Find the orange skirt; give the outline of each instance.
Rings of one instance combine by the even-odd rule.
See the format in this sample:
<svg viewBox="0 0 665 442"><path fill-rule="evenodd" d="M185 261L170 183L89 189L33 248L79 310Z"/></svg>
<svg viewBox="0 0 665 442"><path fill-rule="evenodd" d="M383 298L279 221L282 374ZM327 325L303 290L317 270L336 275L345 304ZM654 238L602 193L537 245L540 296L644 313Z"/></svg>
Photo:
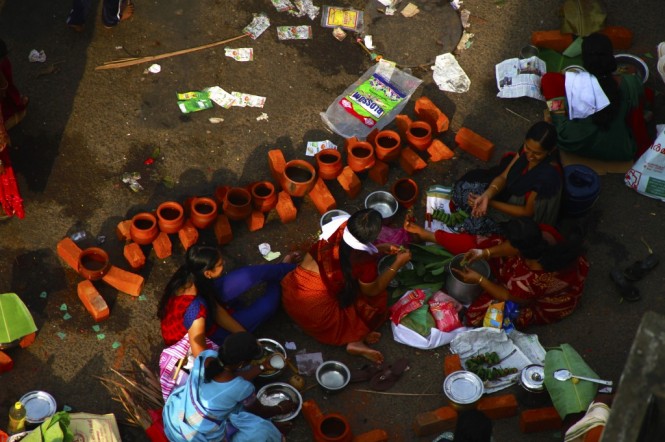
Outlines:
<svg viewBox="0 0 665 442"><path fill-rule="evenodd" d="M364 339L367 334L382 324L387 319L387 292L371 297L359 295L354 304L345 308L341 308L335 295L329 293L319 274L298 266L295 270L286 275L282 280L282 301L284 309L291 318L297 324L308 334L324 344L337 345L343 345Z"/></svg>

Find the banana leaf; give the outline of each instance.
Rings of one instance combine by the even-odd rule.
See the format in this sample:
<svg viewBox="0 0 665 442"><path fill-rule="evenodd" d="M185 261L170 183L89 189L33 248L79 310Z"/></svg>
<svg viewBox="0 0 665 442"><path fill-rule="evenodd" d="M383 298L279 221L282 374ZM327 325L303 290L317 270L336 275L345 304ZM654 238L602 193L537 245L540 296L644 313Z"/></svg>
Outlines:
<svg viewBox="0 0 665 442"><path fill-rule="evenodd" d="M562 381L554 379L553 372L559 369L568 369L572 374L599 379L599 377L586 363L582 357L568 344L562 344L561 346L550 350L546 353L544 369L545 375L544 383L552 399L553 404L562 419L569 414L585 411L596 395L597 389L597 384L581 380L576 385L572 380Z"/></svg>
<svg viewBox="0 0 665 442"><path fill-rule="evenodd" d="M407 315L401 320L400 324L405 326L411 329L425 338L429 337L432 328L436 328L435 320L429 310L429 305L427 301L433 292L428 291L425 303L420 307Z"/></svg>
<svg viewBox="0 0 665 442"><path fill-rule="evenodd" d="M540 48L539 51L538 57L546 63L546 68L547 72L561 72L565 68L572 65L583 66L582 56L570 57L565 56L560 53L550 49Z"/></svg>
<svg viewBox="0 0 665 442"><path fill-rule="evenodd" d="M68 427L70 422L70 418L68 413L64 411L61 411L48 418L37 428L29 433L25 438L21 439L24 442L72 442L74 439L74 435Z"/></svg>
<svg viewBox="0 0 665 442"><path fill-rule="evenodd" d="M36 331L37 329L32 316L22 300L14 293L0 294L0 344L8 344Z"/></svg>

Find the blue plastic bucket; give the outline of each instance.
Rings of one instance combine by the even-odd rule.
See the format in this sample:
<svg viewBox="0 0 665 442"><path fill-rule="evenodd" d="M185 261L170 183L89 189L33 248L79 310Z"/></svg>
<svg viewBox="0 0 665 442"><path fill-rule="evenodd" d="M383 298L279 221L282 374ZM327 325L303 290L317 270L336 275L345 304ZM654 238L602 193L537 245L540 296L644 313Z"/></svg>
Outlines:
<svg viewBox="0 0 665 442"><path fill-rule="evenodd" d="M600 189L600 179L597 173L592 169L586 166L577 164L564 167L564 178L563 195L561 209L562 215L570 217L578 217L583 215L588 212L599 197Z"/></svg>

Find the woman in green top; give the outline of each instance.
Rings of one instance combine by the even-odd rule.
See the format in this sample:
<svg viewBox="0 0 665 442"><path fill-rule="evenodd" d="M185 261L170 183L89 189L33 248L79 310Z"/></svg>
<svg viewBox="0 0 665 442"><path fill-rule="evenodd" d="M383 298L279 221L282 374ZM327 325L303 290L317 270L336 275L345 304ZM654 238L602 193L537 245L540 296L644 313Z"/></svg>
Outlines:
<svg viewBox="0 0 665 442"><path fill-rule="evenodd" d="M640 76L633 74L617 73L617 64L613 54L613 48L610 39L602 34L595 33L584 38L582 45L582 54L584 66L596 79L609 101L609 105L584 118L570 119L567 113L566 98L567 77L560 73L548 73L543 76L541 84L544 97L549 101L558 102L560 106L551 106L550 121L557 128L558 138L558 146L561 150L587 157L610 161L625 161L634 159L635 155L650 144L643 118L642 99L644 95L644 89Z"/></svg>

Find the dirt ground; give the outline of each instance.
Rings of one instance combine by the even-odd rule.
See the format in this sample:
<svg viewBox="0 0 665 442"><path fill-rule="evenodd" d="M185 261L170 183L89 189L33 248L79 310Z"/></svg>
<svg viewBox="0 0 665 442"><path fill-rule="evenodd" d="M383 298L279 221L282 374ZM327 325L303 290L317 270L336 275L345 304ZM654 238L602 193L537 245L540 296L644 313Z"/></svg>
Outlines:
<svg viewBox="0 0 665 442"><path fill-rule="evenodd" d="M122 423L124 416L96 376L110 376L110 368L125 368L135 356L155 366L162 344L155 308L165 283L182 259L183 249L176 244L173 256L161 261L152 254L141 274L147 279L142 297L134 298L98 284L112 312L96 333L93 322L76 296L79 276L60 261L55 252L56 243L65 236L84 229L89 236L83 247L105 239L102 245L117 266L127 268L115 230L117 223L164 201L211 194L220 185L242 186L271 176L267 167L267 150L281 148L287 159L304 158L305 142L328 139L342 147L343 139L327 131L319 115L343 90L371 66L371 61L350 36L340 43L316 21L276 12L267 0L137 1L135 17L112 30L102 28L99 13L94 11L81 34L65 27L69 2L0 1L0 35L8 44L18 86L31 100L27 118L10 132L13 142L12 156L26 209L26 218L0 223L0 292L17 292L30 308L40 331L34 344L25 350L10 350L16 367L0 377L0 428L6 428L8 406L30 390L48 390L59 405L94 413L116 412L125 442L146 440L142 433ZM647 255L641 236L662 256L665 245L661 227L662 203L639 195L623 185L622 174L602 175L602 192L590 216L565 223L564 229L579 223L586 229L591 270L579 310L559 324L529 329L547 347L569 342L602 378L618 381L640 319L645 311L665 312L664 273L657 270L639 283L641 301L624 303L607 275L612 268L626 265ZM454 147L454 135L462 125L480 133L498 145L492 161L521 144L526 129L541 118L544 103L531 99L498 99L493 66L504 59L516 57L534 30L556 29L560 26L559 1L467 0L463 4L471 13L472 44L457 57L472 83L468 93L441 93L427 67L412 70L424 82L412 97L428 96L450 117L451 127L440 139ZM391 391L410 395L383 395L356 391L355 385L336 395L326 396L317 387L306 391L303 399L315 399L324 412L342 412L349 418L356 435L375 428L385 429L395 441L432 440L434 436L417 438L411 427L415 414L444 406L442 363L448 347L423 352L394 342L387 324L378 347L389 361L407 356L412 366ZM233 225L234 240L222 250L232 266L262 263L257 246L265 241L282 254L301 246L317 235L319 214L310 202L302 200L296 222L284 225L273 217L260 232L249 233L243 223ZM644 57L652 73L646 85L657 91L654 123L665 123L662 94L665 88L656 71L656 46L663 38L661 1L626 2L607 0L608 24L626 26L635 33L631 53ZM160 74L144 73L149 64L99 72L93 68L113 59L161 54L237 36L258 12L266 12L273 26L257 40L241 39L230 46L255 48L255 61L243 64L224 56L223 46L160 61ZM215 86L267 97L264 108L219 108L183 115L176 106L176 93ZM281 312L257 332L259 336L296 343L298 351L322 352L324 359L339 359L355 369L364 363L338 348L321 345L303 334ZM466 170L485 165L457 148L455 159L430 165L414 177L422 190L435 183L450 184ZM520 434L517 417L495 422L495 441L555 441L558 433ZM380 187L365 178L361 195L350 201L335 182L329 185L341 209L352 211L362 207L365 195ZM275 26L312 24L313 40L278 41ZM436 22L430 34L413 43L404 58L432 60ZM300 415L288 440L311 441L311 431ZM122 181L123 173L140 172L142 190L134 193ZM447 1L421 1L421 14L434 14ZM28 63L28 53L33 49L46 51L46 63ZM406 174L392 165L388 185ZM367 1L329 2L364 9ZM160 153L152 165L143 164L157 148ZM203 232L201 242L215 242L211 232ZM423 219L423 192L415 211ZM219 124L210 124L211 116L225 119ZM412 116L413 104L408 103L404 112ZM398 32L411 33L407 25ZM268 120L256 120L264 112Z"/></svg>

